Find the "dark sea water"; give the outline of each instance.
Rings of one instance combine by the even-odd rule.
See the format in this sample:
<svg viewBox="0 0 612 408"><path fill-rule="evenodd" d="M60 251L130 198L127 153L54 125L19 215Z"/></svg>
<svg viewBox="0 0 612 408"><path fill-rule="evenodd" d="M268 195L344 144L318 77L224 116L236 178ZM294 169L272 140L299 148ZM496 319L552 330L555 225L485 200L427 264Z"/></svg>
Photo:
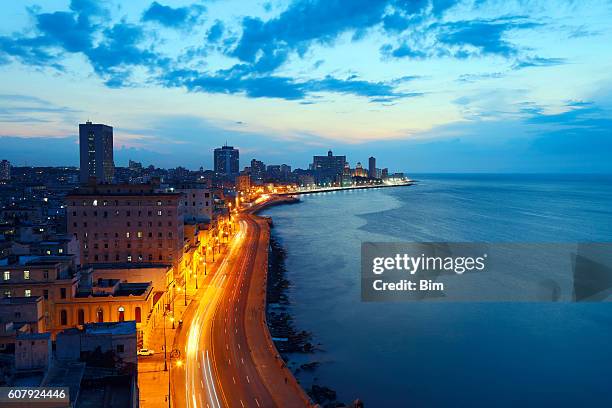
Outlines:
<svg viewBox="0 0 612 408"><path fill-rule="evenodd" d="M612 176L456 175L416 175L419 184L411 187L348 191L304 196L301 204L275 207L266 211L274 220L274 234L287 250L287 275L292 284L289 294L296 327L314 332L314 341L324 350L312 355L291 357L296 361L320 361L322 365L312 373L301 373L297 376L306 387L313 382L336 389L339 400L348 402L358 397L369 407L575 407L612 407L612 303L363 303L360 299L360 245L362 241L442 241L537 242L612 241Z"/></svg>

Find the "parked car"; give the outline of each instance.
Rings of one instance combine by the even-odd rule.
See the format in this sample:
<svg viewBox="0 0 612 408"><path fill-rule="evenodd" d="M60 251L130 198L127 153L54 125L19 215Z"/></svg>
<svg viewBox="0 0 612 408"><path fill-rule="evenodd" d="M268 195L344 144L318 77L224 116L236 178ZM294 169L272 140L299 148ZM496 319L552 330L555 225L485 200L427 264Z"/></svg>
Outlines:
<svg viewBox="0 0 612 408"><path fill-rule="evenodd" d="M154 350L150 349L142 348L136 353L140 356L149 356L154 355Z"/></svg>

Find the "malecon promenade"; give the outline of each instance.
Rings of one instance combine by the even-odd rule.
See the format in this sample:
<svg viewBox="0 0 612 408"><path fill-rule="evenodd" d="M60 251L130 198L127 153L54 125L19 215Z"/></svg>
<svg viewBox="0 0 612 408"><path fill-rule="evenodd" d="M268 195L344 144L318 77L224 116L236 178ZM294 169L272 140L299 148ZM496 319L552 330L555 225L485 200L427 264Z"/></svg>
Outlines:
<svg viewBox="0 0 612 408"><path fill-rule="evenodd" d="M212 269L182 316L182 324L175 338L172 350L178 352L180 364L171 364L171 407L202 407L312 407L312 403L278 353L272 341L266 322L266 286L270 229L269 219L255 215L261 210L272 205L296 202L298 194L321 193L340 190L408 186L413 182L321 188L262 196L251 206L235 212L233 216L238 230L229 242L224 256Z"/></svg>
<svg viewBox="0 0 612 408"><path fill-rule="evenodd" d="M238 231L229 244L225 257L217 269L209 274L183 316L183 325L175 340L173 350L178 350L185 356L184 364L172 366L172 407L311 407L309 399L279 355L271 339L265 320L265 306L269 237L269 226L267 218L259 217L254 214L266 206L295 200L286 196L273 196L235 215Z"/></svg>

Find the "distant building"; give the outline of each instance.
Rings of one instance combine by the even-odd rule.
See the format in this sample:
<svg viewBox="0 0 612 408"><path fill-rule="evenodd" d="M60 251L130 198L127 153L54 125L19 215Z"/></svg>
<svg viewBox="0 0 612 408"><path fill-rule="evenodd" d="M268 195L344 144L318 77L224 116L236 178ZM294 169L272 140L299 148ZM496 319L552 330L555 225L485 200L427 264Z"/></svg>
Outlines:
<svg viewBox="0 0 612 408"><path fill-rule="evenodd" d="M139 172L143 170L143 168L142 163L134 161L133 162L130 158L128 166L129 170L135 172Z"/></svg>
<svg viewBox="0 0 612 408"><path fill-rule="evenodd" d="M279 180L281 177L281 166L279 165L269 165L267 166L266 175L266 179L273 180Z"/></svg>
<svg viewBox="0 0 612 408"><path fill-rule="evenodd" d="M345 167L346 160L346 156L334 156L331 150L329 150L327 156L313 156L312 170L314 171L317 183L334 182L342 175Z"/></svg>
<svg viewBox="0 0 612 408"><path fill-rule="evenodd" d="M368 177L373 179L378 177L377 176L376 161L375 157L370 156L368 162Z"/></svg>
<svg viewBox="0 0 612 408"><path fill-rule="evenodd" d="M385 180L389 178L389 173L388 168L383 168L381 172L381 178Z"/></svg>
<svg viewBox="0 0 612 408"><path fill-rule="evenodd" d="M248 200L251 186L250 185L250 177L247 175L240 175L236 177L236 191L237 195L241 197L241 199L243 199Z"/></svg>
<svg viewBox="0 0 612 408"><path fill-rule="evenodd" d="M255 183L261 183L263 180L265 176L266 168L265 164L261 161L252 158L251 163L251 170L250 172L251 176L251 180Z"/></svg>
<svg viewBox="0 0 612 408"><path fill-rule="evenodd" d="M11 177L11 165L9 161L7 160L2 160L0 163L0 181L10 181Z"/></svg>
<svg viewBox="0 0 612 408"><path fill-rule="evenodd" d="M239 150L234 148L226 145L220 148L216 148L214 151L214 171L219 174L223 176L236 176L239 172Z"/></svg>
<svg viewBox="0 0 612 408"><path fill-rule="evenodd" d="M80 181L84 184L88 182L91 177L95 177L97 182L106 183L112 183L114 175L113 144L113 127L102 124L94 124L88 121L84 124L79 124L80 165Z"/></svg>
<svg viewBox="0 0 612 408"><path fill-rule="evenodd" d="M174 191L184 194L181 198L181 204L183 209L184 222L192 222L194 221L203 222L212 220L213 216L213 195L210 189L203 183L185 183L175 185Z"/></svg>
<svg viewBox="0 0 612 408"><path fill-rule="evenodd" d="M360 177L364 178L367 177L367 173L366 171L363 167L361 163L362 162L357 162L356 166L353 172L353 177Z"/></svg>
<svg viewBox="0 0 612 408"><path fill-rule="evenodd" d="M136 185L96 185L82 186L66 196L68 233L76 237L80 245L80 260L82 264L113 263L137 263L176 264L181 260L184 234L183 225L183 207L181 203L182 193L158 191L159 184Z"/></svg>

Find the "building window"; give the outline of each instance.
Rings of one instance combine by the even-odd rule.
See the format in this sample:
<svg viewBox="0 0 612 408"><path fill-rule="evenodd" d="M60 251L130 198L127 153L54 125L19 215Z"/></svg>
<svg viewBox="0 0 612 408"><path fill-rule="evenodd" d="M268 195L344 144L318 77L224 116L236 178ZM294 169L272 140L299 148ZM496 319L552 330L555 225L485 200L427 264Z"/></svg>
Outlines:
<svg viewBox="0 0 612 408"><path fill-rule="evenodd" d="M122 344L117 344L117 348L116 346L117 353L123 353L124 351L124 345Z"/></svg>
<svg viewBox="0 0 612 408"><path fill-rule="evenodd" d="M161 206L162 205L162 201L160 200L157 201L157 206Z"/></svg>
<svg viewBox="0 0 612 408"><path fill-rule="evenodd" d="M137 237L140 238L144 237L143 236L143 235L142 231L138 231L137 233Z"/></svg>
<svg viewBox="0 0 612 408"><path fill-rule="evenodd" d="M126 238L130 238L130 232L126 232Z"/></svg>
<svg viewBox="0 0 612 408"><path fill-rule="evenodd" d="M157 214L158 216L162 216L162 211L160 210L158 210Z"/></svg>
<svg viewBox="0 0 612 408"><path fill-rule="evenodd" d="M123 322L125 319L125 310L123 306L120 306L118 309L118 320L119 322Z"/></svg>
<svg viewBox="0 0 612 408"><path fill-rule="evenodd" d="M135 310L135 321L138 323L142 322L141 321L141 309L140 307L136 307Z"/></svg>
<svg viewBox="0 0 612 408"><path fill-rule="evenodd" d="M5 281L10 280L10 271L4 271L3 278Z"/></svg>
<svg viewBox="0 0 612 408"><path fill-rule="evenodd" d="M104 317L102 309L98 309L96 314L97 316L97 322L100 323L104 322Z"/></svg>
<svg viewBox="0 0 612 408"><path fill-rule="evenodd" d="M97 200L93 200L93 206L97 206L98 205L98 201Z"/></svg>
<svg viewBox="0 0 612 408"><path fill-rule="evenodd" d="M64 326L67 325L67 311L63 309L62 309L60 313L60 324Z"/></svg>
<svg viewBox="0 0 612 408"><path fill-rule="evenodd" d="M25 289L24 292L24 296L27 297L31 297L31 290L29 289Z"/></svg>
<svg viewBox="0 0 612 408"><path fill-rule="evenodd" d="M24 270L23 272L23 276L24 280L30 280L30 271L28 270Z"/></svg>
<svg viewBox="0 0 612 408"><path fill-rule="evenodd" d="M62 299L66 299L66 288L60 288L60 298Z"/></svg>
<svg viewBox="0 0 612 408"><path fill-rule="evenodd" d="M11 291L9 290L5 290L4 293L4 297L10 298L11 296Z"/></svg>
<svg viewBox="0 0 612 408"><path fill-rule="evenodd" d="M85 320L84 317L84 311L83 309L79 309L77 314L78 324L80 325L84 325Z"/></svg>
<svg viewBox="0 0 612 408"><path fill-rule="evenodd" d="M46 290L43 290L43 295L44 299L48 299L48 294L49 294L48 290L44 289Z"/></svg>
<svg viewBox="0 0 612 408"><path fill-rule="evenodd" d="M127 262L132 262L132 257L133 256L129 255L127 257Z"/></svg>

